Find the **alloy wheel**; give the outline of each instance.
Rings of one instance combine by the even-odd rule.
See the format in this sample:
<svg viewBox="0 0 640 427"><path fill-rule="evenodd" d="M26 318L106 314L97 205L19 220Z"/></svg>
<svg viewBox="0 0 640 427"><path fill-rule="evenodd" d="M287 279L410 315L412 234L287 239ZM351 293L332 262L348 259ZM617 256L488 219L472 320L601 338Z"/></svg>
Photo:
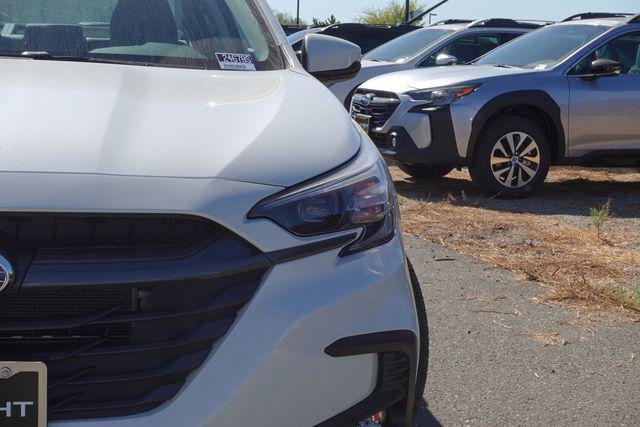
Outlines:
<svg viewBox="0 0 640 427"><path fill-rule="evenodd" d="M495 144L491 154L490 163L491 170L496 180L502 185L508 188L520 188L525 186L531 182L537 174L540 167L541 158L540 149L536 141L528 134L521 132L511 132L500 138Z"/></svg>

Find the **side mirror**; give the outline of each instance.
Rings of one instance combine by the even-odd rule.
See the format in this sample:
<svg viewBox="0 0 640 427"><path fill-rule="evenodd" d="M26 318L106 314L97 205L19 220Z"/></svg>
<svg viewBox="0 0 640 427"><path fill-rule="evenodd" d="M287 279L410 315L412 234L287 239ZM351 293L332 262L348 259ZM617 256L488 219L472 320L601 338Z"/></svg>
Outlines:
<svg viewBox="0 0 640 427"><path fill-rule="evenodd" d="M617 76L621 74L622 67L620 63L616 61L608 59L599 59L592 62L591 67L592 76L595 77Z"/></svg>
<svg viewBox="0 0 640 427"><path fill-rule="evenodd" d="M445 54L441 54L437 56L435 65L438 66L447 66L454 65L458 63L458 61L457 57L451 55Z"/></svg>
<svg viewBox="0 0 640 427"><path fill-rule="evenodd" d="M334 37L318 34L310 34L305 37L302 47L300 57L303 67L312 75L324 83L332 83L349 79L356 76L359 72L361 68L362 53L360 47L353 43Z"/></svg>

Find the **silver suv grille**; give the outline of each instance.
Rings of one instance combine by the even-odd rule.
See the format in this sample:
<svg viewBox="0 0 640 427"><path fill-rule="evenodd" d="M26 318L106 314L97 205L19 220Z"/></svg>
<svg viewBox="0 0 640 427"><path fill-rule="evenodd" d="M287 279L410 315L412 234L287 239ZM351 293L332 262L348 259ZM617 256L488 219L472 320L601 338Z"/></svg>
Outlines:
<svg viewBox="0 0 640 427"><path fill-rule="evenodd" d="M356 92L353 98L351 111L352 117L359 115L371 116L371 128L374 129L383 127L400 104L400 100L395 94L387 92L377 92L360 90Z"/></svg>

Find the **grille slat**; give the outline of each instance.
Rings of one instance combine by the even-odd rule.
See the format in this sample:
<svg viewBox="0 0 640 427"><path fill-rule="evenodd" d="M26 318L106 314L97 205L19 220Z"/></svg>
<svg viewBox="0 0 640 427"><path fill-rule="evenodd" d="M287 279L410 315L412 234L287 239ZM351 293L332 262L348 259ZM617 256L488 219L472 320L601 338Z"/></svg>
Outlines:
<svg viewBox="0 0 640 427"><path fill-rule="evenodd" d="M116 401L100 404L72 404L72 402L79 400L82 396L82 394L73 395L65 399L65 403L61 405L55 404L50 410L55 419L72 419L81 417L81 414L98 412L106 414L113 413L136 413L150 410L154 408L168 400L176 394L184 383L182 382L172 384L163 386L154 390L146 395L138 398ZM55 417L59 414L66 415L62 417Z"/></svg>
<svg viewBox="0 0 640 427"><path fill-rule="evenodd" d="M0 353L3 359L30 361L39 360L47 364L49 376L49 416L51 420L124 416L152 409L174 396L183 384L187 376L202 364L216 342L227 333L237 317L237 313L252 299L271 263L267 257L250 244L217 224L200 218L179 216L117 215L0 214L0 253L15 264L20 280L10 291L0 296ZM18 263L19 259L29 259L28 263Z"/></svg>
<svg viewBox="0 0 640 427"><path fill-rule="evenodd" d="M351 112L353 116L360 115L371 116L371 129L382 128L400 105L400 101L395 94L387 92L377 92L362 90L358 90L353 98Z"/></svg>
<svg viewBox="0 0 640 427"><path fill-rule="evenodd" d="M129 383L139 381L155 380L175 376L184 376L198 367L204 362L209 352L207 350L182 356L162 368L148 371L142 371L129 374L125 374L105 376L87 376L94 368L86 369L71 376L65 379L58 380L56 384L68 386L79 386L96 385L108 383Z"/></svg>
<svg viewBox="0 0 640 427"><path fill-rule="evenodd" d="M100 312L70 319L65 319L49 321L50 320L32 321L24 321L2 322L0 324L0 332L40 331L50 331L60 329L69 330L81 327L85 325L90 324L119 310L119 305ZM1 341L4 337L0 337Z"/></svg>

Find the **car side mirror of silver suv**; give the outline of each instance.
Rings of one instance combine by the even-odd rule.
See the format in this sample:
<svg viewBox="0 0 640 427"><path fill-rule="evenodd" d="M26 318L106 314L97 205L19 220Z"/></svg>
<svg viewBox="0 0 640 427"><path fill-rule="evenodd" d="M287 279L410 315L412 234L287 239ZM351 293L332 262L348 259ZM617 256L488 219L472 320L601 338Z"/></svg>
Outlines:
<svg viewBox="0 0 640 427"><path fill-rule="evenodd" d="M622 67L620 63L616 61L608 59L599 59L592 62L591 67L591 77L595 78L600 77L613 76L617 76L621 74Z"/></svg>
<svg viewBox="0 0 640 427"><path fill-rule="evenodd" d="M324 83L333 83L353 78L358 74L361 68L361 64L362 54L359 46L351 42L330 36L318 34L310 34L305 37L300 54L300 59L303 66L309 73Z"/></svg>
<svg viewBox="0 0 640 427"><path fill-rule="evenodd" d="M436 59L436 66L445 66L456 65L458 62L458 58L452 55L444 54L445 53L438 55Z"/></svg>

